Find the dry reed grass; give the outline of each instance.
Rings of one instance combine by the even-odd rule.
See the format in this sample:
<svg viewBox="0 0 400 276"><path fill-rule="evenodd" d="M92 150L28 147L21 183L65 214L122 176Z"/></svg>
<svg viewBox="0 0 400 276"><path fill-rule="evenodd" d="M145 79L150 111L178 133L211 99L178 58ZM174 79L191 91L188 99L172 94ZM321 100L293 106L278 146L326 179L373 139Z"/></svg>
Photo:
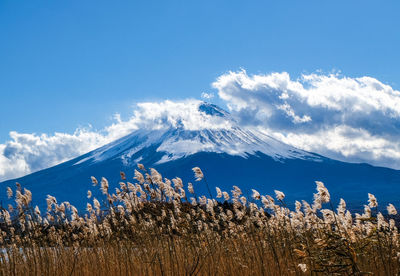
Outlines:
<svg viewBox="0 0 400 276"><path fill-rule="evenodd" d="M154 169L147 170L139 164L139 170L135 170L135 183L128 182L125 174L121 173L120 187L113 194L109 190L108 181L104 178L99 182L93 177L93 185L99 185L104 197L101 202L88 193L90 200L85 214L79 215L78 210L67 202L58 203L54 197L48 195L46 215L42 215L39 209L31 207L32 193L18 185L15 191L8 189L8 195L15 198L16 203L0 211L0 275L312 275L399 275L399 261L400 251L398 231L393 218L398 213L392 204L387 207L389 215L385 217L379 212L376 198L371 193L363 214L350 214L343 199L335 211L332 205L329 193L322 182L317 182L317 190L312 204L296 202L294 211L287 208L284 201L285 195L276 190L276 199L253 190L252 198L245 198L239 188L234 186L230 193L218 189L214 200L200 168L193 168L196 180L205 182L211 197L197 197L191 183L185 188L180 178L169 180L164 178Z"/></svg>

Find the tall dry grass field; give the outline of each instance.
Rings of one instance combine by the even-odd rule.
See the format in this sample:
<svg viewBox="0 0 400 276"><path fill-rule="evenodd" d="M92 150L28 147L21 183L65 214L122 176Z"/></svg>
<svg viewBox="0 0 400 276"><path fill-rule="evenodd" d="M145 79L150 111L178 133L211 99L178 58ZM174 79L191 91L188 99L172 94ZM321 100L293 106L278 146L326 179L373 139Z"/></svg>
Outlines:
<svg viewBox="0 0 400 276"><path fill-rule="evenodd" d="M103 178L100 183L92 177L93 186L99 186L105 197L96 200L88 190L89 203L85 214L80 215L75 207L66 202L59 203L53 196L47 196L47 213L41 214L39 208L31 206L32 193L18 185L16 190L8 189L8 196L15 198L15 203L0 211L0 275L398 275L400 271L400 255L399 236L394 217L398 214L392 205L387 206L388 215L384 217L378 210L378 202L371 194L363 214L350 214L343 199L336 209L330 202L330 195L323 183L317 181L317 190L312 204L305 202L296 202L294 210L289 210L284 203L285 194L275 190L275 197L261 195L253 189L252 199L244 197L238 186L228 193L217 188L217 196L214 200L200 168L194 168L196 180L209 189L209 198L202 196L198 197L190 183L185 188L180 178L165 179L154 169L147 170L139 164L139 170L135 170L134 184L127 181L125 174L121 173L122 181L114 193L110 192L107 180Z"/></svg>

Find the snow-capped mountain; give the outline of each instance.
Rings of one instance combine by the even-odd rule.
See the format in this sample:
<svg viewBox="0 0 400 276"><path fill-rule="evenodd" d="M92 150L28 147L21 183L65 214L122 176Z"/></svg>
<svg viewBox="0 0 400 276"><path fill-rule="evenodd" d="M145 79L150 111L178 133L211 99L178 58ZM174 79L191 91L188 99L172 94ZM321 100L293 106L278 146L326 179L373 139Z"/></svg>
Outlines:
<svg viewBox="0 0 400 276"><path fill-rule="evenodd" d="M14 185L17 181L32 191L35 203L43 208L46 195L50 194L62 201L69 201L81 209L87 204L86 192L91 189L96 195L96 188L92 187L90 179L92 175L98 178L105 177L116 187L120 179L120 171L124 171L130 180L138 163L144 164L147 168L154 167L164 176L170 178L179 176L186 182L194 180L190 169L197 166L202 168L210 185L230 191L233 184L241 187L245 193L254 188L260 192L272 194L275 188L286 193L288 199L310 199L315 188L314 180L324 181L331 192L334 198L343 197L355 205L365 202L368 192L375 193L379 200L395 203L399 200L393 191L399 191L400 171L384 168L375 167L365 164L355 164L336 161L319 155L294 148L257 131L241 128L227 112L214 105L198 101L191 104L192 113L184 117L180 113L154 118L152 124L146 125L124 137L91 152L51 168L40 171L18 179L0 183L2 190L0 198L5 202L5 187ZM200 181L195 187L199 194L206 191Z"/></svg>
<svg viewBox="0 0 400 276"><path fill-rule="evenodd" d="M165 128L146 130L138 130L133 132L129 135L98 149L93 151L86 157L76 162L77 165L86 162L93 163L100 162L117 156L125 164L141 162L144 157L140 156L133 160L132 157L137 155L141 150L157 144L156 152L161 153L161 158L154 164L160 164L182 158L200 152L224 153L234 156L240 156L244 158L259 152L269 156L276 160L288 158L309 159L320 159L317 155L300 150L278 141L271 137L253 130L245 130L236 125L233 119L224 111L213 105L204 103L199 106L199 110L210 116L218 116L223 117L227 124L214 129L187 129L183 124L179 123L175 126L170 126Z"/></svg>

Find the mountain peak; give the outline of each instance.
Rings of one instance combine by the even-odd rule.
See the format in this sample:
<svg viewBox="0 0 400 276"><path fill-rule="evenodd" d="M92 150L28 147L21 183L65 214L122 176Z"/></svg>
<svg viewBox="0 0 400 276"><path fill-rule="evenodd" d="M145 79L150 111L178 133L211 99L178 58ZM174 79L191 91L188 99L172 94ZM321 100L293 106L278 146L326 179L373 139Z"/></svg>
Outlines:
<svg viewBox="0 0 400 276"><path fill-rule="evenodd" d="M211 116L227 117L229 114L229 113L217 106L213 104L205 102L201 102L199 105L198 109L199 111Z"/></svg>

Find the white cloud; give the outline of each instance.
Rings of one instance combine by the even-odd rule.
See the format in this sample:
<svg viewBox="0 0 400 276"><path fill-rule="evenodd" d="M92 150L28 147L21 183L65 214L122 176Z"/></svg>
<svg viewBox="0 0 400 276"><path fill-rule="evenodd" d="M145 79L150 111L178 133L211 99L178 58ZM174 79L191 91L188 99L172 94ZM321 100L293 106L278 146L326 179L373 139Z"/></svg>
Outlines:
<svg viewBox="0 0 400 276"><path fill-rule="evenodd" d="M180 125L186 129L190 129L194 130L208 128L230 128L230 122L220 117L207 115L205 112L200 112L198 108L201 101L195 100L186 100L177 102L167 101L156 103L152 102L140 103L136 106L132 116L127 120L123 121L118 113L114 117L115 122L102 130L97 131L90 128L86 129L77 129L74 134L56 133L52 135L40 134L42 135L19 133L14 131L10 132L10 140L3 144L0 144L0 181L18 177L58 164L83 154L126 135L139 128L149 128L156 129Z"/></svg>
<svg viewBox="0 0 400 276"><path fill-rule="evenodd" d="M325 156L344 161L361 162L369 163L375 165L396 168L400 168L400 144L378 136L373 136L365 130L359 128L357 129L342 125L325 130L321 130L310 134L291 132L285 133L264 129L261 131L266 132L270 135L283 142L308 151L319 153Z"/></svg>
<svg viewBox="0 0 400 276"><path fill-rule="evenodd" d="M330 157L347 161L364 162L396 168L400 168L400 92L374 78L368 77L352 78L339 76L338 74L315 74L303 75L298 79L293 80L287 72L258 75L249 75L243 70L238 72L230 72L219 77L212 85L217 89L220 98L225 101L229 109L242 125L257 128L291 145Z"/></svg>
<svg viewBox="0 0 400 276"><path fill-rule="evenodd" d="M214 99L214 95L213 93L209 93L203 92L202 91L201 98L208 100L212 99L213 97Z"/></svg>
<svg viewBox="0 0 400 276"><path fill-rule="evenodd" d="M74 134L56 133L51 136L44 134L40 135L32 134L22 134L14 131L10 132L10 138L12 139L4 144L0 144L0 180L18 177L28 173L36 171L59 163L80 155L108 142L107 137L95 132L87 130L77 130Z"/></svg>
<svg viewBox="0 0 400 276"><path fill-rule="evenodd" d="M218 116L211 116L199 111L199 105L203 102L201 101L192 99L190 100L180 101L174 102L169 100L161 102L150 102L138 104L131 121L135 121L137 125L146 128L162 128L171 126L175 127L180 125L189 130L209 129L230 128L230 122L225 119Z"/></svg>

